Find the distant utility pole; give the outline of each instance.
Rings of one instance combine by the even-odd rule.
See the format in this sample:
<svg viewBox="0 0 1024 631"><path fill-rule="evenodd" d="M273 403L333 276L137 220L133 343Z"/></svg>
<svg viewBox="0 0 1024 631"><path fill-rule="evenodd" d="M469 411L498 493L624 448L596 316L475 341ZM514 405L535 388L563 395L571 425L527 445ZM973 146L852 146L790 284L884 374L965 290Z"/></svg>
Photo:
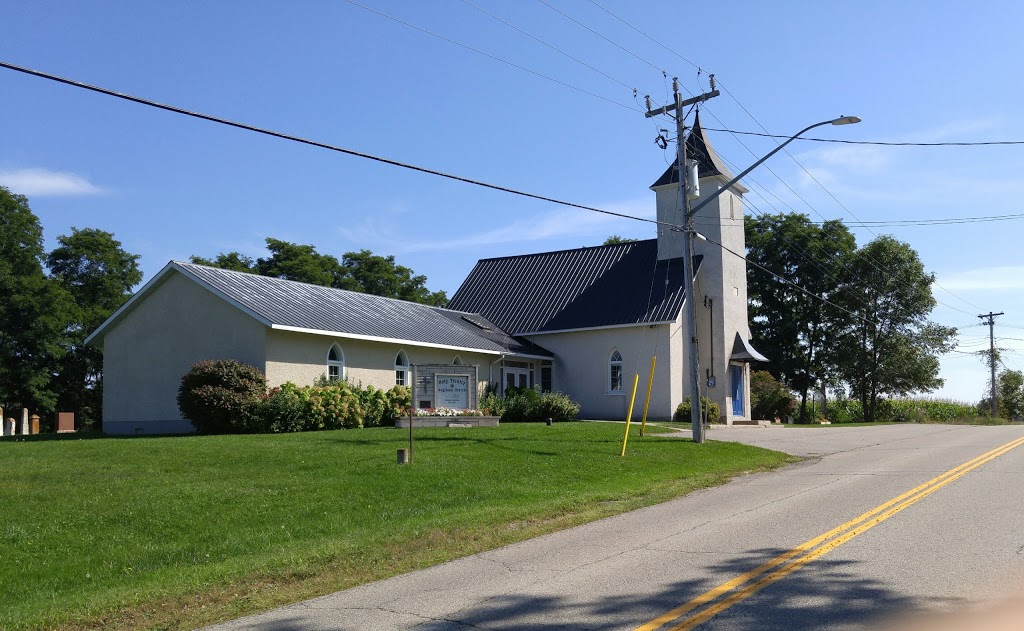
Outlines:
<svg viewBox="0 0 1024 631"><path fill-rule="evenodd" d="M1004 312L994 313L990 313L976 316L984 320L987 318L987 323L990 330L990 358L991 384L991 412L993 416L997 416L996 383L996 359L994 341L994 321L996 316L1004 315Z"/></svg>
<svg viewBox="0 0 1024 631"><path fill-rule="evenodd" d="M713 74L710 78L712 91L687 99L683 100L679 92L678 78L673 78L673 103L654 110L651 109L650 98L646 96L647 110L645 117L649 118L675 111L677 143L678 195L677 202L680 216L683 221L682 225L672 227L671 230L683 232L683 265L685 301L687 312L687 333L691 343L688 350L691 409L691 421L693 440L698 443L704 443L704 432L698 370L698 341L696 323L696 308L693 281L692 248L692 217L689 207L687 175L685 108L717 96L721 93L716 89Z"/></svg>

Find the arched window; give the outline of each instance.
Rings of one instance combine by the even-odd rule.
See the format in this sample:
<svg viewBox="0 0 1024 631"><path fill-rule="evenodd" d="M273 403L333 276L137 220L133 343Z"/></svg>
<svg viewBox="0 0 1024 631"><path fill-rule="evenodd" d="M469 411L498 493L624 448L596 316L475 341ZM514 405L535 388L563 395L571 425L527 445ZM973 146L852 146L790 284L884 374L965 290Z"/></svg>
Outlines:
<svg viewBox="0 0 1024 631"><path fill-rule="evenodd" d="M396 385L408 385L408 370L409 362L407 356L403 351L399 351L395 360L395 381Z"/></svg>
<svg viewBox="0 0 1024 631"><path fill-rule="evenodd" d="M623 388L622 371L622 356L618 350L614 350L610 356L609 365L609 392L622 392Z"/></svg>
<svg viewBox="0 0 1024 631"><path fill-rule="evenodd" d="M329 380L334 381L344 379L344 355L339 345L335 343L330 348L327 359L327 376Z"/></svg>
<svg viewBox="0 0 1024 631"><path fill-rule="evenodd" d="M461 360L460 356L456 355L453 360L452 363L454 365L463 365L463 361Z"/></svg>

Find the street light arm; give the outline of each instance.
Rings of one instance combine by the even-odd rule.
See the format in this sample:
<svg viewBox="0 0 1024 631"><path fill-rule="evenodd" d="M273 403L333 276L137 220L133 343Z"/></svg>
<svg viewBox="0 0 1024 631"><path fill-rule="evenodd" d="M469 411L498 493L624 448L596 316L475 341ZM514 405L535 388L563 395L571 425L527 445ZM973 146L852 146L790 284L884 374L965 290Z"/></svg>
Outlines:
<svg viewBox="0 0 1024 631"><path fill-rule="evenodd" d="M859 119L851 120L855 117L845 117L838 119L834 119L813 124L796 133L735 177L710 196L691 208L685 217L688 219L706 205L730 188L749 173L787 145L809 130L821 126L831 124L846 124L854 122L859 122Z"/></svg>

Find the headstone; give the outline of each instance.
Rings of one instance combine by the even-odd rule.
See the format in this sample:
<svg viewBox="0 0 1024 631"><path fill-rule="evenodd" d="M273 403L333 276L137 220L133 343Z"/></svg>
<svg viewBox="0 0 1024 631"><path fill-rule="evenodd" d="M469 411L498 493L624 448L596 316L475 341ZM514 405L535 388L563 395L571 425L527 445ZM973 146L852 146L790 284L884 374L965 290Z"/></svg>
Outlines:
<svg viewBox="0 0 1024 631"><path fill-rule="evenodd" d="M37 415L32 415L30 418L30 433L37 436L40 432L40 417Z"/></svg>
<svg viewBox="0 0 1024 631"><path fill-rule="evenodd" d="M57 433L70 433L75 432L74 416L74 412L58 412L56 420L56 429Z"/></svg>
<svg viewBox="0 0 1024 631"><path fill-rule="evenodd" d="M28 435L29 431L29 412L27 408L23 408L22 413L20 433L22 435Z"/></svg>

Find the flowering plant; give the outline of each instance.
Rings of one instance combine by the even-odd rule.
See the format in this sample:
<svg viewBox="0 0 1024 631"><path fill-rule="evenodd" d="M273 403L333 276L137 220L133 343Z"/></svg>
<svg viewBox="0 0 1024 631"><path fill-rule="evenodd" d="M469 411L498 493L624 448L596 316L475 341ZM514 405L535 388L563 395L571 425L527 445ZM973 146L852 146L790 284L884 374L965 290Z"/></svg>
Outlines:
<svg viewBox="0 0 1024 631"><path fill-rule="evenodd" d="M442 407L436 408L418 408L414 410L415 416L429 416L450 417L473 416L484 416L479 410L473 409L454 409Z"/></svg>

